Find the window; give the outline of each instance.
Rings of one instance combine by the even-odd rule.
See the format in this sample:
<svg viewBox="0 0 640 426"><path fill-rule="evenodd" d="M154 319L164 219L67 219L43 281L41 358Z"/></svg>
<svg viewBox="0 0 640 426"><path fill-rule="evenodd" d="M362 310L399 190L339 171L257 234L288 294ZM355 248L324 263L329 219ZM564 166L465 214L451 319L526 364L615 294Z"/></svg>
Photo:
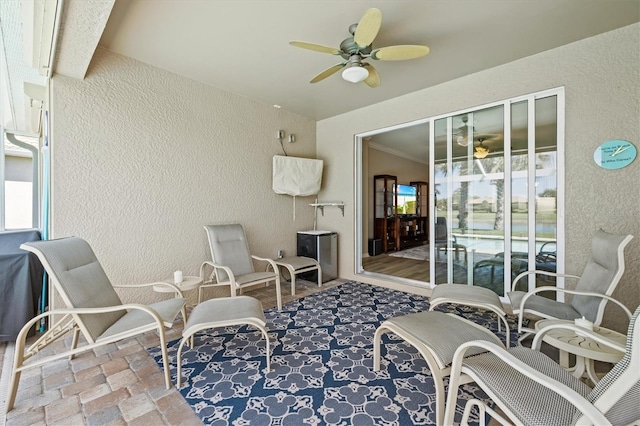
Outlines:
<svg viewBox="0 0 640 426"><path fill-rule="evenodd" d="M0 230L38 228L39 224L38 193L38 139L33 137L5 133L3 143L0 149L1 156L0 167L0 176L2 176L3 184L0 190L0 204L2 208L0 218Z"/></svg>
<svg viewBox="0 0 640 426"><path fill-rule="evenodd" d="M447 232L451 237L443 251L451 254L438 261L438 256L431 256L431 282L436 284L445 283L456 283L486 287L503 297L510 288L510 284L518 274L527 270L542 269L552 272L561 272L563 215L559 211L562 207L562 180L558 167L562 153L562 120L563 90L557 89L501 102L460 113L434 118L432 127L433 208L432 216L447 225ZM542 277L531 275L529 282L523 282L524 290L541 285L557 285L554 281L543 281ZM461 246L465 247L466 257L454 256Z"/></svg>

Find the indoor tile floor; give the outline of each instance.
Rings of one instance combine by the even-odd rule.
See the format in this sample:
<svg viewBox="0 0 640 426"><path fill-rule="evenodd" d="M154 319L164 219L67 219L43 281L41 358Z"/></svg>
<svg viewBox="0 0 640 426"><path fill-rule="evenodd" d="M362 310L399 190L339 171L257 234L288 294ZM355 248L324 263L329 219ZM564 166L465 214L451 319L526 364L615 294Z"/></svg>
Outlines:
<svg viewBox="0 0 640 426"><path fill-rule="evenodd" d="M148 354L146 348L157 346L160 340L154 332L82 353L70 361L65 358L40 367L27 370L22 373L14 409L8 413L4 413L6 396L11 365L5 365L7 342L0 342L0 426L6 421L6 425L155 425L200 425L201 421L175 388L166 389L163 372ZM345 280L336 280L325 283L319 288L316 283L296 279L296 296L291 296L288 283L282 282L283 303L341 284ZM274 287L260 287L245 291L245 295L251 295L261 300L265 309L276 307ZM70 344L70 337L54 344L45 349L49 353L60 351ZM166 334L169 341L179 338L182 327L182 320Z"/></svg>

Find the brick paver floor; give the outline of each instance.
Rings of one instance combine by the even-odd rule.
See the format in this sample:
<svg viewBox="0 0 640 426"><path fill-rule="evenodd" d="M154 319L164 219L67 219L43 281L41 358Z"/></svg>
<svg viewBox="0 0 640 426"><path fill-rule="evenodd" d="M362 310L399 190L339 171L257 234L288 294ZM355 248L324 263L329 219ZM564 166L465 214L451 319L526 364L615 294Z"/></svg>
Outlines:
<svg viewBox="0 0 640 426"><path fill-rule="evenodd" d="M159 340L157 334L150 332L143 335L98 348L80 354L72 360L64 359L24 371L20 381L14 409L6 415L6 426L31 425L170 425L200 425L201 421L175 388L166 389L162 370L148 354L146 348L158 346ZM344 282L336 279L319 287L315 284L298 278L296 282L296 296L290 296L287 282L281 283L283 303L317 292ZM265 309L276 307L274 287L259 287L244 292L261 300ZM71 336L54 343L42 351L49 354L58 353L70 345ZM167 342L179 338L183 323L179 319L173 329L167 331ZM0 366L3 365L7 343L0 341ZM0 400L0 426L5 402ZM9 368L3 368L1 374L10 374Z"/></svg>

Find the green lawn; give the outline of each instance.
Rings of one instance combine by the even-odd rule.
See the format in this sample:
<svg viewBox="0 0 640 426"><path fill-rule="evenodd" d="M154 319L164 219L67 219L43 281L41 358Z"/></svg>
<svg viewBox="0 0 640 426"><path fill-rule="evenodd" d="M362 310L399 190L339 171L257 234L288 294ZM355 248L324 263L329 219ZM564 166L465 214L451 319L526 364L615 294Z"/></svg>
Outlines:
<svg viewBox="0 0 640 426"><path fill-rule="evenodd" d="M473 218L475 228L467 228L464 232L460 229L453 229L454 232L460 233L480 235L503 235L503 230L492 230L495 219L495 213L487 212L469 212L469 219ZM556 238L556 224L557 216L554 211L553 213L536 213L536 222L544 229L538 231L537 238ZM524 212L511 213L512 229L512 237L528 237L527 230L527 224L528 214ZM454 218L458 212L453 211Z"/></svg>

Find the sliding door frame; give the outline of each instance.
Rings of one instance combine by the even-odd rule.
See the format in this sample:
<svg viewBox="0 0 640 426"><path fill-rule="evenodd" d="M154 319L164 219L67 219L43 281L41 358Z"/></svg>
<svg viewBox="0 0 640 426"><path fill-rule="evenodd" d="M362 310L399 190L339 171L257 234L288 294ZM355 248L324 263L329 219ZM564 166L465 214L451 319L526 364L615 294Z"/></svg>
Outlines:
<svg viewBox="0 0 640 426"><path fill-rule="evenodd" d="M381 133L421 124L429 123L429 234L431 248L430 263L430 281L425 286L435 288L435 219L436 215L435 178L435 122L440 119L447 119L447 193L452 194L454 181L452 177L452 146L453 140L452 117L495 107L503 106L504 150L504 167L503 174L505 195L504 242L505 260L504 269L505 293L510 290L511 274L512 222L510 203L512 193L511 136L511 106L519 102L527 101L528 161L527 181L528 189L527 223L528 229L528 259L529 269L535 266L536 246L536 197L535 186L536 180L535 101L539 99L556 96L556 238L557 256L556 273L563 274L565 270L565 177L564 173L565 155L565 100L564 86L502 100L389 127L361 133L354 136L355 172L355 245L355 273L384 278L388 276L364 271L362 265L364 245L364 221L363 212L367 211L362 204L367 187L363 179L365 168L363 161L363 139ZM447 256L448 268L447 272L448 282L454 282L451 264L453 256ZM532 290L536 287L535 276L530 275L527 289ZM394 281L415 285L415 281L392 277ZM447 208L447 223L451 224L453 220L452 209ZM564 278L557 277L556 287L564 288ZM559 301L563 301L564 297L562 292L556 292Z"/></svg>

